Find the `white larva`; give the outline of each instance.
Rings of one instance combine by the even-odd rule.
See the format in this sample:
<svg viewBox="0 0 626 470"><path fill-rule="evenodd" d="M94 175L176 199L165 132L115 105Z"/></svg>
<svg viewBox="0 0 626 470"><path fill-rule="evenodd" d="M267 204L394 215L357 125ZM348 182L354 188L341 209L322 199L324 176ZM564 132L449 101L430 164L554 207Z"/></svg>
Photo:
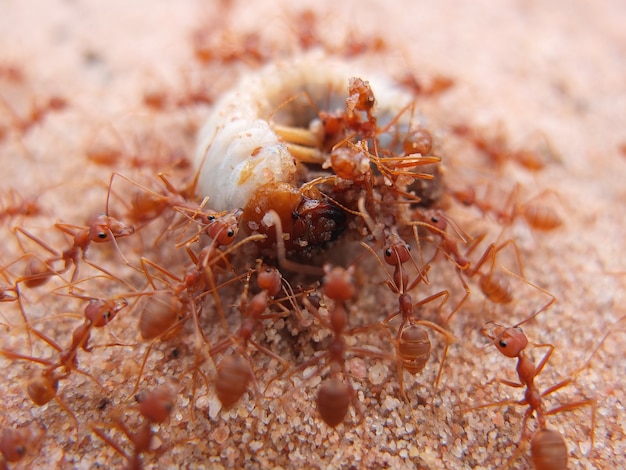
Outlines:
<svg viewBox="0 0 626 470"><path fill-rule="evenodd" d="M324 110L345 110L345 100L349 79L356 76L369 81L377 99L376 113L380 124L390 120L412 102L412 97L394 86L389 80L356 70L351 65L328 58L319 53L311 53L294 60L277 62L269 65L259 71L244 76L236 87L222 96L216 104L201 131L194 164L201 169L198 188L202 196L209 196L209 207L218 211L229 210L244 207L257 188L269 182L285 182L294 184L297 165L295 158L272 128L273 124L306 127L309 121L304 122L300 110L294 113L294 106L284 106L289 112L280 109L282 104L298 95L308 95L317 108ZM415 123L416 116L406 113L398 121L397 125L407 126ZM303 113L314 118L314 110L308 103Z"/></svg>

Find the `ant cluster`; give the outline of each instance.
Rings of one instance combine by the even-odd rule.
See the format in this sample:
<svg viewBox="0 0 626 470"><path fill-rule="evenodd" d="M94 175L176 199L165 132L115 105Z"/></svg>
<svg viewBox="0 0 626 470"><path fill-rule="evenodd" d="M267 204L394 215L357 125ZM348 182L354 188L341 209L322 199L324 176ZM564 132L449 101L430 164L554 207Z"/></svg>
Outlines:
<svg viewBox="0 0 626 470"><path fill-rule="evenodd" d="M193 171L188 157L173 151L166 156L170 171L154 170L143 158L127 158L136 175L113 171L101 209L85 226L60 221L44 229L25 221L42 215L37 200L24 199L13 189L5 195L0 218L18 253L1 264L2 342L0 354L32 404L30 424L4 410L0 448L3 466L37 457L34 449L53 436L63 442L59 465L71 462L73 448L88 444L130 468L142 468L145 462L176 463L177 451L193 442L195 457L242 465L264 448L280 449L292 417L318 416L317 427L332 431L375 421L370 405L382 400L406 407L417 428L424 420L417 415L436 411L436 397L445 387L446 360L453 351L464 310L480 293L487 311L526 313L514 327L488 321L480 331L504 356L518 359L517 382L501 379L501 383L525 389L524 399L473 406L464 412L507 404L525 405L519 449L505 463L513 466L528 440L536 469L566 469L569 454L563 436L547 423L548 416L596 404L590 397L545 410L542 398L568 385L584 370L609 335L604 336L586 363L571 376L540 393L534 383L556 348L550 344L534 344L548 351L536 366L525 350L531 344L519 326L544 315L557 299L525 276L522 250L511 233L518 219L535 231L553 231L563 223L543 192L523 202L521 185L500 199L473 186L457 187L450 183L441 138L428 129L416 106L418 96L432 97L454 84L441 78L424 88L411 77L397 81L416 95L399 90L396 85L365 73L357 76L349 68L311 53L300 60L265 66L220 98L200 133ZM541 152L508 149L504 138L493 139L467 126L454 126L449 135L468 143L497 166L511 160L535 172L548 163ZM203 48L201 34L193 42L200 61L264 60L254 36L243 42L245 50L215 56L217 49ZM172 99L150 90L144 97L144 106L157 112L214 100L203 90ZM126 155L122 150L94 145L85 153L94 165L119 165ZM308 12L299 18L301 47L307 50L317 43L313 19ZM423 399L407 382L431 371L429 398ZM23 133L45 118L41 109L16 127ZM59 429L48 429L47 417L61 413L70 418ZM41 312L49 297L66 312ZM226 453L225 441L235 442L241 454ZM377 299L366 314L361 311L367 297ZM523 299L545 298L529 310ZM189 438L173 438L174 430L184 428ZM379 386L391 382L394 398ZM51 99L48 112L62 109ZM533 414L538 421L534 428L527 423Z"/></svg>

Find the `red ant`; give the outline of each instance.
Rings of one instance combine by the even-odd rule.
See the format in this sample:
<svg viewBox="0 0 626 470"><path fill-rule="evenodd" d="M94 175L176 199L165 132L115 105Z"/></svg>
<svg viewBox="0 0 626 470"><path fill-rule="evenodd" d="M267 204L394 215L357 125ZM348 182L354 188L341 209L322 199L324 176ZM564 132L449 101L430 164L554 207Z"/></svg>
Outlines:
<svg viewBox="0 0 626 470"><path fill-rule="evenodd" d="M21 461L28 452L32 451L34 446L36 446L43 437L45 431L44 427L31 423L30 425L17 428L5 428L0 431L0 453L2 457L0 460L0 469L8 470L8 463L15 463Z"/></svg>
<svg viewBox="0 0 626 470"><path fill-rule="evenodd" d="M57 395L59 381L68 377L73 370L90 378L100 385L98 381L87 372L78 369L78 349L88 352L94 349L88 345L92 328L100 328L105 326L129 303L124 299L113 299L105 300L91 298L84 310L84 323L76 327L72 334L72 340L70 346L64 349L50 337L35 328L29 327L30 331L58 352L58 360L39 358L14 352L6 349L0 349L0 355L13 360L24 360L40 364L45 367L27 382L27 392L30 398L36 405L42 406L48 403L55 398L62 408L72 416L78 430L78 422L75 415ZM74 294L75 297L83 298Z"/></svg>
<svg viewBox="0 0 626 470"><path fill-rule="evenodd" d="M116 219L105 214L100 214L86 227L63 223L56 223L54 227L72 238L72 246L60 253L41 239L20 226L14 228L15 233L20 233L39 245L54 256L43 261L33 258L35 265L33 260L21 281L36 281L35 285L40 285L46 282L52 275L65 273L74 265L70 283L77 281L79 264L81 260L94 268L123 283L134 290L130 284L109 272L104 268L90 261L86 256L86 251L91 243L101 243L112 242L126 263L130 266L121 253L116 241L117 239L129 236L134 233L134 228ZM55 270L50 266L57 261L64 261L64 267L59 270Z"/></svg>
<svg viewBox="0 0 626 470"><path fill-rule="evenodd" d="M233 344L238 350L238 356L228 356L217 364L216 391L219 400L225 408L230 408L238 401L246 390L251 379L255 382L255 390L257 389L255 379L251 369L250 360L247 350L249 343L265 355L278 361L283 368L279 375L287 369L288 365L286 361L252 338L254 332L264 320L285 317L290 311L286 309L282 313L268 312L270 299L279 305L280 299L275 299L281 290L285 291L294 308L298 311L297 305L293 301L293 291L277 269L260 263L257 268L257 284L262 291L248 300L248 291L251 272L248 275L242 297L240 308L243 318L239 328L235 335L224 339L211 347L210 352L212 357L226 350Z"/></svg>
<svg viewBox="0 0 626 470"><path fill-rule="evenodd" d="M142 102L148 108L154 111L163 112L167 112L177 108L184 108L201 104L211 105L214 100L214 94L205 81L195 85L191 83L191 79L188 74L184 74L184 83L185 92L177 96L170 90L168 90L161 86L154 84L147 86L142 95Z"/></svg>
<svg viewBox="0 0 626 470"><path fill-rule="evenodd" d="M122 179L139 189L133 195L129 209L125 216L126 219L140 226L140 227L162 215L166 209L182 208L186 208L192 211L197 207L187 201L194 200L199 173L197 173L191 181L181 189L176 189L163 173L159 173L158 177L165 189L159 191L155 191L142 184L135 181L125 176L118 172L113 172L111 178L109 186L111 192L111 190L115 177Z"/></svg>
<svg viewBox="0 0 626 470"><path fill-rule="evenodd" d="M492 214L495 218L497 222L506 227L511 225L516 219L521 218L526 222L531 229L544 232L555 230L563 224L563 220L554 208L541 200L550 194L558 198L558 194L552 190L545 190L522 203L518 202L520 189L520 185L516 184L512 191L509 193L502 209L494 207L493 205L485 200L486 198L481 199L477 198L474 188L468 188L452 191L452 196L458 201L464 205L477 207L483 215ZM488 199L495 199L492 195Z"/></svg>
<svg viewBox="0 0 626 470"><path fill-rule="evenodd" d="M144 419L137 430L133 430L129 427L119 418L115 419L113 426L119 429L128 439L132 445L133 451L130 455L98 426L90 424L91 430L108 445L121 455L127 461L126 470L140 470L144 466L140 455L152 451L151 447L155 433L151 425L164 423L169 417L175 405L175 390L170 385L163 385L149 392L140 393L136 396L138 411ZM158 448L157 453L163 454L170 446Z"/></svg>
<svg viewBox="0 0 626 470"><path fill-rule="evenodd" d="M63 110L67 107L68 103L66 99L60 96L53 96L42 102L32 101L30 109L25 117L19 115L4 98L0 97L0 103L13 120L12 127L18 131L21 136L30 131L34 126L41 123L50 112L58 112Z"/></svg>
<svg viewBox="0 0 626 470"><path fill-rule="evenodd" d="M507 136L501 128L497 129L495 135L489 135L485 130L473 129L468 126L463 124L454 126L452 130L457 135L468 140L477 150L481 152L493 163L498 167L502 167L506 162L511 161L515 162L530 171L541 171L550 161L558 159L557 153L552 147L545 135L541 133L537 133L529 138L527 143L527 147L523 148L514 149L509 145Z"/></svg>
<svg viewBox="0 0 626 470"><path fill-rule="evenodd" d="M222 285L218 285L213 270L218 267L218 263L223 261L227 262L227 255L247 242L262 239L262 235L249 237L231 246L227 250L221 251L218 243L213 243L204 247L197 257L187 244L187 251L193 263L183 277L178 277L165 268L142 257L141 262L144 273L155 293L147 297L141 308L139 328L143 338L152 340L146 351L137 379L134 390L138 388L142 374L150 352L156 341L166 339L175 335L187 319L193 318L197 341L209 344L199 324L199 316L201 309L200 301L204 296L212 294L223 325L228 331L228 323L226 319L218 292L220 288L239 278L231 279ZM167 286L167 291L158 291L154 282L155 276L150 272L149 267L175 281L174 285L161 278L157 278ZM199 372L199 365L201 360L198 356L202 344L196 344L196 354L194 370Z"/></svg>
<svg viewBox="0 0 626 470"><path fill-rule="evenodd" d="M176 248L186 245L189 242L197 240L201 233L205 233L219 245L229 245L236 239L242 210L236 209L230 212L220 213L203 209L206 199L198 206L192 202L195 197L195 192L200 172L196 172L194 176L182 189L178 189L160 172L158 176L164 186L164 190L157 192L117 172L113 172L109 186L110 192L115 177L121 178L139 189L135 193L125 218L139 225L138 229L155 219L160 217L168 209L172 209L172 216L168 222L168 229L172 229L177 226L172 220L175 213L179 213L185 216L190 221L199 221L202 228L195 236L184 241L177 240Z"/></svg>
<svg viewBox="0 0 626 470"><path fill-rule="evenodd" d="M520 401L510 400L478 406L470 409L474 409L511 404L527 405L529 409L525 412L522 424L522 433L519 443L528 438L527 420L534 413L537 419L538 425L531 439L531 455L536 468L540 470L566 469L567 465L567 450L562 436L558 432L548 429L546 423L547 416L588 406L592 408L591 432L592 448L594 439L595 415L595 409L596 403L594 399L586 399L575 402L563 404L549 410L545 410L542 399L546 396L572 383L575 375L587 367L596 352L611 332L604 337L583 366L568 378L540 392L533 381L543 370L555 349L553 344L532 344L538 348L547 348L547 352L536 365L524 351L530 342L519 326L534 318L545 309L545 306L523 321L511 327L506 327L494 322L486 322L481 331L502 354L510 358L517 358L518 362L517 368L518 382L501 379L495 381L517 388L525 388L524 398ZM507 469L522 450L518 442L517 450L508 462Z"/></svg>
<svg viewBox="0 0 626 470"><path fill-rule="evenodd" d="M192 38L193 44L193 51L197 60L204 64L216 62L229 65L240 62L244 62L252 66L257 66L266 61L268 57L265 45L261 41L261 37L257 32L245 33L238 38L235 33L224 29L218 37L213 29L204 28L195 33Z"/></svg>
<svg viewBox="0 0 626 470"><path fill-rule="evenodd" d="M436 75L432 77L427 81L419 78L413 73L407 72L398 81L398 83L403 86L408 88L414 95L422 97L430 97L437 96L447 91L455 85L454 79L441 75Z"/></svg>
<svg viewBox="0 0 626 470"><path fill-rule="evenodd" d="M522 217L525 221L532 229L540 231L549 231L554 230L561 226L563 222L561 218L555 210L550 206L541 202L542 198L550 194L558 196L553 190L547 190L540 193L523 203L518 203L520 185L516 184L513 190L508 197L504 210L496 212L498 221L504 225L511 225L516 218Z"/></svg>
<svg viewBox="0 0 626 470"><path fill-rule="evenodd" d="M11 188L2 202L0 209L0 223L4 220L11 220L17 217L28 217L41 215L45 212L43 210L37 201L41 195L34 197L22 197L16 190Z"/></svg>
<svg viewBox="0 0 626 470"><path fill-rule="evenodd" d="M297 37L298 43L301 49L305 51L318 46L322 45L322 40L319 31L319 19L316 13L310 9L306 9L295 14L293 19L289 23L292 30Z"/></svg>
<svg viewBox="0 0 626 470"><path fill-rule="evenodd" d="M331 331L333 335L325 352L306 361L298 366L289 373L287 377L291 377L296 373L316 364L319 373L326 366L330 367L330 378L321 383L316 400L317 410L325 423L334 428L343 422L347 414L350 403L354 401L356 393L347 372L345 355L346 351L361 355L372 357L385 357L383 353L368 349L347 346L343 336L350 333L346 330L348 318L348 312L346 302L354 296L356 289L353 278L354 268L333 267L325 264L321 290L323 295L332 301L332 306L328 307L328 320L324 317L318 308L307 298L302 299L308 311L318 320L323 327ZM342 375L347 383L341 380Z"/></svg>
<svg viewBox="0 0 626 470"><path fill-rule="evenodd" d="M415 309L441 298L438 310L442 308L449 298L449 292L444 290L429 296L415 303L409 293L413 289L422 281L427 281L426 275L431 266L427 263L423 269L419 268L410 253L410 246L394 231L387 233L386 243L383 249L385 262L389 265L394 266L394 273L391 277L371 247L362 243L365 248L372 252L389 278L385 283L393 293L398 295L398 310L388 315L379 325L385 326L400 314L402 318L395 339L400 390L406 401L409 401L404 388L403 377L403 369L414 375L424 370L430 356L431 348L430 340L425 328L429 329L442 335L446 342L437 376L434 383L434 388L438 385L443 369L449 345L454 341L454 336L449 332L433 322L415 318L414 313ZM416 277L410 284L408 280L408 273L403 267L410 259L418 273Z"/></svg>
<svg viewBox="0 0 626 470"><path fill-rule="evenodd" d="M464 277L471 279L478 275L478 284L485 297L494 303L502 305L511 303L513 299L512 287L504 275L495 269L496 265L496 257L500 251L510 245L514 250L520 274L516 275L507 270L508 274L513 275L534 288L549 295L551 299L543 309L548 308L555 300L554 296L525 279L519 250L514 240L510 239L499 244L491 243L485 250L479 259L473 266L467 257L480 243L485 238L484 234L473 239L469 244L469 248L465 254L461 254L459 247L459 240L465 243L465 239L462 235L460 240L451 235L447 231L450 220L439 211L415 212L423 221L413 222L413 226L422 226L432 233L440 237L440 241L433 256L427 264L432 263L440 251L454 263L457 274L465 290L465 295L448 316L445 321L447 324L472 293ZM490 260L490 268L487 274L480 272L483 265ZM461 230L452 225L458 234Z"/></svg>

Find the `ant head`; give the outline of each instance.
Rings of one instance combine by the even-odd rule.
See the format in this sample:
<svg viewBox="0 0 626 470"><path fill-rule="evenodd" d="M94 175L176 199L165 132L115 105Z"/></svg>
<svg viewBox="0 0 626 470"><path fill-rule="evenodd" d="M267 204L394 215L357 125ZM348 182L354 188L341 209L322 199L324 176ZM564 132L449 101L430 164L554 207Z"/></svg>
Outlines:
<svg viewBox="0 0 626 470"><path fill-rule="evenodd" d="M139 412L152 423L161 423L167 420L171 413L174 407L176 399L176 392L171 385L165 384L149 392L142 392L136 396Z"/></svg>
<svg viewBox="0 0 626 470"><path fill-rule="evenodd" d="M266 291L272 298L279 293L282 286L282 276L280 272L277 268L265 265L259 267L257 278L257 283L260 288Z"/></svg>
<svg viewBox="0 0 626 470"><path fill-rule="evenodd" d="M92 299L85 308L84 312L85 318L91 322L94 327L102 327L109 323L116 315L121 310L127 306L128 302L124 299L106 301L99 299Z"/></svg>
<svg viewBox="0 0 626 470"><path fill-rule="evenodd" d="M428 220L431 225L441 231L446 231L448 223L447 220L441 212L442 211L436 210L438 211L433 211L428 214Z"/></svg>
<svg viewBox="0 0 626 470"><path fill-rule="evenodd" d="M410 245L403 241L397 233L389 233L387 237L387 242L384 248L384 258L387 263L392 266L397 266L407 262L410 258Z"/></svg>
<svg viewBox="0 0 626 470"><path fill-rule="evenodd" d="M216 215L211 215L207 217L208 225L206 229L206 233L221 246L229 245L234 241L237 235L239 227L239 222L243 213L243 209L237 209L218 218Z"/></svg>
<svg viewBox="0 0 626 470"><path fill-rule="evenodd" d="M495 345L500 352L506 356L511 358L518 357L528 344L528 340L522 330L519 326L511 327L505 327L494 322L487 322L481 329L481 333L485 336L491 339L491 343Z"/></svg>
<svg viewBox="0 0 626 470"><path fill-rule="evenodd" d="M332 267L327 264L324 268L325 275L323 279L323 285L322 289L325 296L337 301L345 301L350 299L355 293L355 288L353 276L354 270L353 266L347 269L338 266L336 267Z"/></svg>
<svg viewBox="0 0 626 470"><path fill-rule="evenodd" d="M134 227L127 225L120 221L112 217L110 217L105 214L100 214L91 224L89 230L89 239L94 242L101 243L107 242L111 240L111 237L116 238L125 237L134 234Z"/></svg>

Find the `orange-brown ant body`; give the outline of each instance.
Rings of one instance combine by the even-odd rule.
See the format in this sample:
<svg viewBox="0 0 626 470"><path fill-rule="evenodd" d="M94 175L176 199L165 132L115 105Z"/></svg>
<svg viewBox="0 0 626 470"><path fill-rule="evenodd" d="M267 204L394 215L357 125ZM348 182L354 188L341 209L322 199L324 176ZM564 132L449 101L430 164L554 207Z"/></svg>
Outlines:
<svg viewBox="0 0 626 470"><path fill-rule="evenodd" d="M228 356L221 361L217 363L217 373L215 386L218 398L224 407L228 409L238 402L247 389L250 381L254 381L256 391L256 380L253 373L250 358L247 352L248 345L252 345L255 349L282 364L283 371L287 369L289 363L251 337L264 320L285 317L290 311L286 310L279 313L269 312L270 301L274 300L281 290L285 290L294 308L298 309L293 300L291 288L283 279L278 269L265 265L260 264L257 268L257 284L261 291L248 300L248 289L250 278L248 273L245 290L243 291L240 309L243 317L242 321L235 335L224 339L211 347L210 351L212 357L226 350L232 345L236 346L237 356Z"/></svg>
<svg viewBox="0 0 626 470"><path fill-rule="evenodd" d="M86 253L91 243L102 243L113 242L117 248L117 239L129 236L134 233L134 227L127 225L120 221L105 214L100 214L92 221L88 227L62 223L55 224L55 228L70 236L72 240L71 246L62 252L58 252L44 241L20 226L15 227L14 231L23 235L39 245L54 256L40 263L34 268L30 265L22 281L34 281L44 283L54 274L62 274L66 272L73 266L71 280L73 284L78 278L80 260L115 279L120 279L102 267L95 264L86 257ZM64 267L59 270L53 270L51 264L57 261L63 261ZM121 281L132 288L129 284L121 280Z"/></svg>
<svg viewBox="0 0 626 470"><path fill-rule="evenodd" d="M535 413L537 420L537 429L533 434L531 440L531 453L536 470L564 470L567 466L567 451L565 442L559 432L547 428L546 417L551 415L584 407L592 407L593 411L591 429L593 445L593 437L595 417L595 399L586 399L561 405L549 410L545 409L543 403L544 397L572 383L574 377L569 377L544 391L540 392L534 382L535 378L543 371L555 348L552 344L534 344L539 348L547 348L547 352L539 362L535 365L530 357L526 354L525 350L529 342L519 325L533 319L547 307L544 307L522 322L509 328L494 322L489 322L484 325L481 331L504 356L519 360L516 369L519 382L500 379L496 381L510 386L525 389L524 398L519 401L511 400L479 406L472 409L509 404L516 404L528 406L522 422L522 434L520 442L528 437L528 418ZM522 450L517 444L518 449L507 464L507 469Z"/></svg>
<svg viewBox="0 0 626 470"><path fill-rule="evenodd" d="M123 422L120 418L116 418L111 426L120 430L129 440L133 449L130 455L117 443L101 429L102 425L90 424L91 429L95 434L124 458L128 464L123 468L130 470L139 470L143 468L142 454L153 451L152 446L155 435L152 425L164 423L169 417L175 405L175 395L172 386L163 385L151 391L138 394L136 398L138 402L137 408L143 419L137 430L133 430ZM160 454L165 452L169 446L165 446L156 450Z"/></svg>
<svg viewBox="0 0 626 470"><path fill-rule="evenodd" d="M426 320L415 318L414 310L431 302L441 299L438 310L442 308L449 298L449 291L443 290L414 303L409 292L415 288L420 282L425 281L430 265L426 264L423 268L419 268L410 253L410 246L397 233L389 232L383 249L385 262L389 265L394 266L394 272L385 283L393 293L398 295L398 310L388 315L379 325L385 326L397 316L401 315L401 322L397 330L395 341L400 390L404 398L408 402L403 379L403 369L415 376L424 369L430 357L431 349L431 343L426 328L438 333L444 337L446 343L443 353L438 373L434 383L434 388L438 385L444 365L449 345L454 341L454 336L449 332L435 323ZM404 267L411 260L417 273L415 279L409 283L408 270ZM376 255L374 251L367 245L362 243L363 246ZM378 262L382 265L380 259L376 256Z"/></svg>
<svg viewBox="0 0 626 470"><path fill-rule="evenodd" d="M67 378L75 371L87 376L99 384L97 380L87 372L78 369L78 352L80 348L89 353L93 349L88 345L92 328L101 328L105 326L116 316L118 312L127 307L128 303L124 298L104 299L90 299L84 310L84 322L73 330L71 344L66 348L62 347L50 337L29 325L29 330L58 352L58 359L45 359L18 353L5 349L0 349L0 355L13 360L24 360L40 364L45 366L27 381L26 390L31 400L38 406L42 406L54 399L71 415L78 429L78 421L75 415L64 402L57 395L59 381Z"/></svg>

